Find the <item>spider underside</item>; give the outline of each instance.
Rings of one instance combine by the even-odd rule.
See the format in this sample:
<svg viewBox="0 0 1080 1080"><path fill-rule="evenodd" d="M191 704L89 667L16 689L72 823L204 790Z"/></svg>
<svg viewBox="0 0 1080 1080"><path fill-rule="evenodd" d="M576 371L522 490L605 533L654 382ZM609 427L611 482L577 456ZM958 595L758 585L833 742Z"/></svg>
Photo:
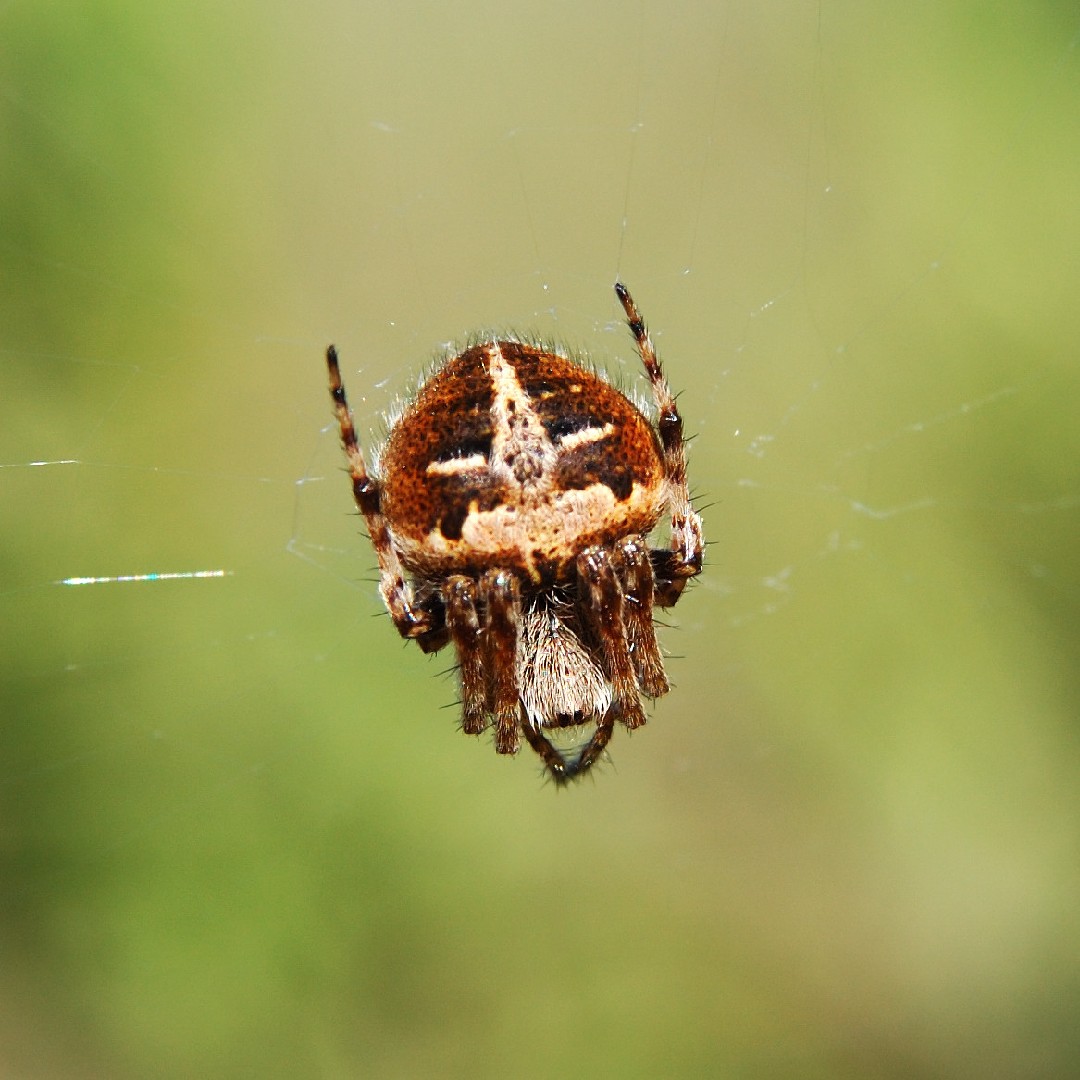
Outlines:
<svg viewBox="0 0 1080 1080"><path fill-rule="evenodd" d="M515 754L523 737L558 784L581 775L603 755L617 723L633 730L646 722L641 698L658 698L670 689L653 624L653 609L677 604L687 581L702 570L702 522L689 501L682 419L644 323L625 285L615 285L650 384L658 415L654 425L621 393L590 369L537 345L511 340L484 341L451 358L425 383L390 431L377 476L367 470L332 346L327 350L330 388L356 500L378 557L381 596L399 634L432 653L453 642L459 665L463 731L477 735L491 726L497 753ZM650 549L647 538L665 514L670 522L668 547ZM565 747L561 735L593 725L584 745Z"/></svg>

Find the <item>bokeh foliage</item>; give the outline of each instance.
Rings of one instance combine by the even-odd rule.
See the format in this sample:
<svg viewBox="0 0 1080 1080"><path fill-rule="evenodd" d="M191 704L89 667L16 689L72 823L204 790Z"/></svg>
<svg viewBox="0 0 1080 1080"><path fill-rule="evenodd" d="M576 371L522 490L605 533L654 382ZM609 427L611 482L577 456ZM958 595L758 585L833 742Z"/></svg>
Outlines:
<svg viewBox="0 0 1080 1080"><path fill-rule="evenodd" d="M1066 1076L1076 1071L1078 990L1078 396L1080 88L1072 13L1043 4L877 12L827 3L802 11L484 9L142 5L117 2L10 5L0 13L0 494L5 522L0 590L0 1073L23 1076L696 1076L797 1077ZM328 420L320 350L338 337L366 427L446 336L502 320L633 360L609 291L619 270L653 325L694 434L693 477L709 506L710 565L666 632L677 688L595 782L556 794L524 759L510 764L455 732L450 660L403 649L379 613ZM64 577L225 567L223 579L67 588Z"/></svg>

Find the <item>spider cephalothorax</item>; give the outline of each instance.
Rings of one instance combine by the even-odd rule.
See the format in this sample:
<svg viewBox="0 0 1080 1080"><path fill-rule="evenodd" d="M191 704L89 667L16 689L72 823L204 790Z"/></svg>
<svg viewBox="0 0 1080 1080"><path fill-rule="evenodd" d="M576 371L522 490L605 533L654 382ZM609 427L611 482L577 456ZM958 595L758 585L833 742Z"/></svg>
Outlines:
<svg viewBox="0 0 1080 1080"><path fill-rule="evenodd" d="M444 363L423 385L392 427L375 477L364 464L333 346L327 352L331 390L358 508L364 517L379 561L381 594L398 631L430 653L453 641L459 661L464 732L475 735L492 725L497 753L515 754L523 736L558 783L583 773L602 755L617 722L631 729L646 723L640 697L656 698L669 689L653 626L653 607L672 607L702 564L702 525L689 500L682 421L643 321L622 283L615 286L650 381L658 415L654 425L629 399L592 370L544 347L512 339L478 342ZM665 514L671 522L669 547L650 550L646 539ZM559 745L564 729L591 728L592 736L568 748Z"/></svg>

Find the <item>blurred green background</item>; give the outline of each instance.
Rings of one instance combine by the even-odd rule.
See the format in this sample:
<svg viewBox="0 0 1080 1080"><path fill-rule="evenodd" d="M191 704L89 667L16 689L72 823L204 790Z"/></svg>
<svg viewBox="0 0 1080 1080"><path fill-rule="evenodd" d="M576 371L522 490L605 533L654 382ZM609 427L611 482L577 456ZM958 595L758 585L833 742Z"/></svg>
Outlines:
<svg viewBox="0 0 1080 1080"><path fill-rule="evenodd" d="M0 502L4 523L0 589L0 1074L19 1077L378 1076L1060 1077L1080 1072L1078 646L1080 499L1080 24L1071 5L510 5L151 5L101 1L0 8ZM617 274L629 283L653 330L695 439L690 467L712 544L705 576L667 621L674 690L593 781L557 793L524 755L510 762L457 732L451 659L404 647L378 610L370 552L352 508L326 397L322 350L336 340L365 438L442 344L484 327L541 333L587 350L632 384L637 364L610 287ZM218 570L225 578L64 586L64 578Z"/></svg>

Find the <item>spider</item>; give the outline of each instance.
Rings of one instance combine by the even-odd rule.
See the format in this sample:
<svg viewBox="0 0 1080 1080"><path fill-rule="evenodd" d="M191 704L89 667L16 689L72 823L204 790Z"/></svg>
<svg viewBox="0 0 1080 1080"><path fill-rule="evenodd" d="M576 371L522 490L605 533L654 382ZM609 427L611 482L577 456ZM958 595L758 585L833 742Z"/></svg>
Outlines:
<svg viewBox="0 0 1080 1080"><path fill-rule="evenodd" d="M438 367L392 426L375 472L366 467L333 346L326 351L330 390L358 509L363 516L378 560L381 596L398 632L430 654L452 642L458 655L463 731L474 736L493 726L496 753L516 754L523 737L558 785L583 774L603 755L617 723L632 731L647 722L640 698L657 698L670 690L653 625L653 607L670 608L702 566L703 526L688 494L683 422L643 320L626 286L614 285L649 380L657 411L655 426L626 396L581 362L534 343L507 338L474 343ZM647 538L665 514L670 518L669 546L650 549Z"/></svg>

